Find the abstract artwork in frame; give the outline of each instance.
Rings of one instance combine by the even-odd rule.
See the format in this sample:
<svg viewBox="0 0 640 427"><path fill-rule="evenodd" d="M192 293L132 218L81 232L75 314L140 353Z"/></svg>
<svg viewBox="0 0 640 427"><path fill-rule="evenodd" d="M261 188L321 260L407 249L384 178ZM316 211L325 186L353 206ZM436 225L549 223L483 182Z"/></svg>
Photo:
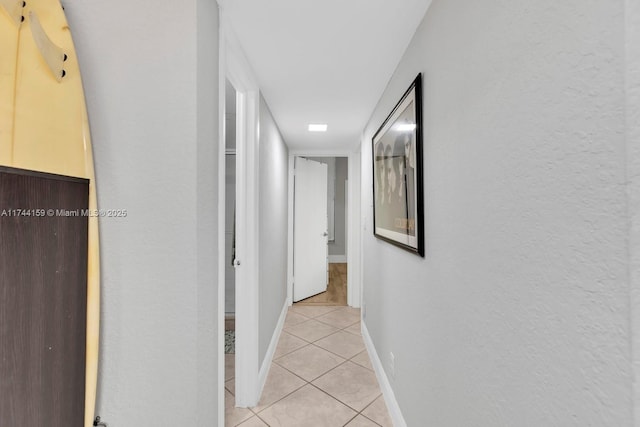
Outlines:
<svg viewBox="0 0 640 427"><path fill-rule="evenodd" d="M422 155L422 94L421 73L415 79L385 120L372 139L373 149L373 157L374 236L420 256L424 256L423 186Z"/></svg>

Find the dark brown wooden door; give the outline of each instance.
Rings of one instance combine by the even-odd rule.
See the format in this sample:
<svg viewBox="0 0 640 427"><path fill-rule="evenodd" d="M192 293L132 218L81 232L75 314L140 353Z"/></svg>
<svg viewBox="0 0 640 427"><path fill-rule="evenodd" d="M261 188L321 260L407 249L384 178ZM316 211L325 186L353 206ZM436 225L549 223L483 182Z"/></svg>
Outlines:
<svg viewBox="0 0 640 427"><path fill-rule="evenodd" d="M84 419L87 260L88 219L81 211L88 208L89 189L87 180L0 167L0 427L82 427Z"/></svg>

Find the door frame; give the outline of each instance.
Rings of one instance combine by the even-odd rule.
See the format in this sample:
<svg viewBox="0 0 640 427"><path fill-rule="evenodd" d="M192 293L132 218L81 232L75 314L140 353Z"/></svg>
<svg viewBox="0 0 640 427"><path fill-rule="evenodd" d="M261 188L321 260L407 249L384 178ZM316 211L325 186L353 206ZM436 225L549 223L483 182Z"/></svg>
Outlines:
<svg viewBox="0 0 640 427"><path fill-rule="evenodd" d="M235 394L236 406L243 407L256 406L259 397L258 326L259 293L258 270L259 261L258 246L258 145L259 107L260 95L257 80L230 25L222 6L220 4L219 71L219 87L218 196L218 254L225 254L225 138L225 80L229 79L236 91L236 255L241 264L236 267L236 313ZM224 425L225 368L224 345L225 303L225 257L218 255L218 425Z"/></svg>
<svg viewBox="0 0 640 427"><path fill-rule="evenodd" d="M362 297L361 251L360 216L360 148L358 144L354 150L289 150L288 219L288 269L287 302L291 307L293 300L293 288L295 279L293 270L294 250L294 181L295 157L346 157L348 161L348 188L347 197L349 208L347 212L347 232L346 251L348 268L347 277L347 305L356 308L361 307Z"/></svg>

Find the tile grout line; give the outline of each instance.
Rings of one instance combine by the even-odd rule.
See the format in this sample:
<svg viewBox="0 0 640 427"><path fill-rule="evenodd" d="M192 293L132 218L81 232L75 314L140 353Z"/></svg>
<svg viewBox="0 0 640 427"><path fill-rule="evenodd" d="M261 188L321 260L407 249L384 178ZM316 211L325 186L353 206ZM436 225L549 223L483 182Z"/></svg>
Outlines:
<svg viewBox="0 0 640 427"><path fill-rule="evenodd" d="M365 418L370 419L361 413L363 411L367 408L381 396L382 394L381 392L368 404L361 410L359 411L348 404L342 401L338 398L330 394L329 393L318 386L312 383L309 384L311 385L328 396L342 404L348 408L356 412L356 414L354 418L358 415L363 415ZM374 422L374 423L379 425L379 424L372 420L370 421Z"/></svg>
<svg viewBox="0 0 640 427"><path fill-rule="evenodd" d="M264 411L283 400L287 397L293 394L298 391L304 387L308 384L308 382L294 373L290 371L289 371L285 368L281 367L305 382L306 383L302 385L284 396L265 407L261 410L257 412L254 412L252 408L248 408L257 416L260 413L264 412Z"/></svg>
<svg viewBox="0 0 640 427"><path fill-rule="evenodd" d="M354 357L366 350L366 347L362 350L358 352L353 356L349 357L345 357L330 350L315 344L319 341L341 332L345 332L350 335L362 338L362 336L358 335L345 331L346 327L345 329L338 330L330 334L317 339L317 340L310 342L301 337L295 335L289 332L286 332L306 342L308 344L291 351L278 357L277 359L281 359L280 358L302 349L309 345L313 345L316 347L329 352L340 357L344 359L350 360ZM346 328L352 327L351 325Z"/></svg>
<svg viewBox="0 0 640 427"><path fill-rule="evenodd" d="M359 413L359 411L337 398L338 397L333 396L313 383L310 383L310 385L338 402L355 412L356 412L355 416L356 418Z"/></svg>
<svg viewBox="0 0 640 427"><path fill-rule="evenodd" d="M343 427L347 427L346 426L357 418L359 414L355 414L355 416L349 420L343 425Z"/></svg>
<svg viewBox="0 0 640 427"><path fill-rule="evenodd" d="M361 415L375 424L380 426L382 427L381 424L373 420L363 413L363 412L371 406L377 400L382 396L383 396L382 393L380 395L376 397L373 401L363 408L359 415ZM385 407L386 409L386 404Z"/></svg>
<svg viewBox="0 0 640 427"><path fill-rule="evenodd" d="M281 398L273 402L263 409L257 413L250 408L249 409L256 415L263 412L269 408L280 402L289 396L293 394L301 389L307 385L310 385L316 388L319 388L314 385L309 381L304 378L300 377L299 375L285 367L279 364L278 366L300 379L306 383L287 394ZM332 370L343 364L349 360L345 360L345 361L341 363L335 367L325 372L312 380L314 381ZM326 394L330 396L335 400L338 400L340 403L345 404L322 390Z"/></svg>
<svg viewBox="0 0 640 427"><path fill-rule="evenodd" d="M290 355L307 347L312 346L322 350L326 351L347 361L351 361L351 359L359 355L364 351L366 351L366 347L362 350L358 352L354 355L350 357L346 357L342 355L336 353L330 350L320 346L315 343L334 334L332 334L325 337L319 339L313 342L307 342L307 344L292 351L288 353L282 355L276 359L272 360L275 362L280 359L288 355ZM352 362L360 366L363 366L358 363Z"/></svg>
<svg viewBox="0 0 640 427"><path fill-rule="evenodd" d="M312 319L316 320L319 318L335 312L342 311L343 308L352 308L348 306L336 306L336 309L328 311L329 312L324 313L314 316L305 315L298 311L290 308L290 309L293 313L301 315L308 318L308 319Z"/></svg>
<svg viewBox="0 0 640 427"><path fill-rule="evenodd" d="M304 381L308 383L312 383L311 382L316 380L321 377L340 366L345 363L349 361L350 360L345 359L337 365L322 373L316 377L315 377L311 380L310 381L303 378L297 374L286 367L278 363L278 367L279 366L296 376L300 378Z"/></svg>
<svg viewBox="0 0 640 427"><path fill-rule="evenodd" d="M347 305L325 305L321 304L307 305L306 304L302 305L296 305L299 303L295 303L291 306L290 306L293 310L298 311L295 309L302 307L329 307L333 308L325 313L315 316L318 317L331 312L336 311L344 307L350 307Z"/></svg>
<svg viewBox="0 0 640 427"><path fill-rule="evenodd" d="M315 344L316 343L314 343L309 344L315 346L315 347L328 352L339 357L343 359L345 359L345 361L350 361L352 357L354 357L357 355L361 353L361 351L357 353L354 356L350 357L346 357L336 353L328 349L327 349Z"/></svg>
<svg viewBox="0 0 640 427"><path fill-rule="evenodd" d="M299 325L307 322L310 320L315 320L323 324L337 329L329 334L312 341L310 341L283 328L283 331L307 344L283 354L271 362L303 381L303 384L267 406L258 412L254 412L252 408L248 408L253 415L265 424L269 425L260 415L265 411L303 388L307 385L310 385L341 404L357 413L344 425L346 425L351 422L360 415L378 426L379 424L362 413L374 403L382 394L380 393L360 411L359 411L312 383L348 362L350 362L356 366L372 371L370 369L352 360L366 351L366 346L365 349L348 358L338 354L315 343L336 334L339 332L345 332L351 335L362 337L362 335L353 333L345 330L358 323L361 319L343 327L337 327L319 320L317 318L338 310L340 306L336 306L339 307L335 309L316 317L309 317L301 313L295 313L308 319L293 326ZM278 362L283 357L290 355L311 345L318 349L323 350L344 360L337 365L314 378L310 380L303 378ZM247 422L250 418L241 422ZM293 310L290 306L289 310Z"/></svg>
<svg viewBox="0 0 640 427"><path fill-rule="evenodd" d="M313 344L306 341L305 340L305 344L287 353L283 354L278 357L273 359L273 362L293 353L303 349L304 348L308 347L308 346Z"/></svg>
<svg viewBox="0 0 640 427"><path fill-rule="evenodd" d="M323 323L323 325L330 326L337 330L328 334L313 341L309 341L309 340L304 338L285 328L283 328L283 332L287 332L287 333L305 341L309 343L313 343L341 331L343 331L352 335L361 336L361 334L356 334L345 330L350 328L361 321L359 320L347 326L342 328L319 321L319 323ZM297 326L308 322L306 321L300 323L292 326ZM308 319L311 320L316 320L314 319Z"/></svg>
<svg viewBox="0 0 640 427"><path fill-rule="evenodd" d="M360 322L360 318L352 323L344 327L339 327L332 324L328 323L325 321L318 319L320 318L318 318L312 319L322 323L336 328L340 330L343 330L350 327L359 322Z"/></svg>
<svg viewBox="0 0 640 427"><path fill-rule="evenodd" d="M332 332L328 335L323 336L313 341L310 341L306 339L296 335L290 332L287 332L292 335L310 344L312 344L333 334L339 332L339 330L336 331Z"/></svg>
<svg viewBox="0 0 640 427"><path fill-rule="evenodd" d="M346 423L343 427L345 427L350 423L355 420L358 416L362 416L362 417L376 425L376 426L383 427L383 426L365 415L361 412L358 412L355 416ZM369 404L367 407L370 406Z"/></svg>
<svg viewBox="0 0 640 427"><path fill-rule="evenodd" d="M357 412L356 416L366 409L382 395L381 391L375 398L360 411L350 406L336 397L330 394L312 382L315 381L348 362L355 364L357 366L361 367L370 371L369 369L365 368L349 359L347 359L342 362L334 367L326 371L313 379L309 381L301 377L294 372L283 366L279 364L277 365L279 366L292 374L306 382L306 384L300 387L278 400L269 405L268 407L259 412L261 412L274 405L290 395L294 393L302 388L306 385L310 385L319 390L351 409ZM366 415L362 414L365 418L369 419ZM372 420L375 424L379 424Z"/></svg>
<svg viewBox="0 0 640 427"><path fill-rule="evenodd" d="M309 340L299 336L292 332L285 330L284 331L310 344L314 343L314 342L324 338L335 333L339 331L340 330L337 330L319 338L313 341L309 341Z"/></svg>
<svg viewBox="0 0 640 427"><path fill-rule="evenodd" d="M309 383L345 405L350 408L359 413L363 411L371 405L377 399L382 395L379 384L378 385L379 394L368 404L360 411L352 407L348 404L342 401L337 397L333 396L316 385L311 382ZM311 381L315 381L348 362L355 364L357 366L361 366L350 360L345 360L344 362L331 369L327 371L323 374Z"/></svg>

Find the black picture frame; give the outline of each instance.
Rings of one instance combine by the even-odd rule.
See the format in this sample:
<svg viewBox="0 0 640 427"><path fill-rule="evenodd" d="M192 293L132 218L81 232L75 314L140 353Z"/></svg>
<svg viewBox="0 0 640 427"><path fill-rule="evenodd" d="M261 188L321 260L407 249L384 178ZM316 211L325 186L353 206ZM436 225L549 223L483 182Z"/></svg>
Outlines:
<svg viewBox="0 0 640 427"><path fill-rule="evenodd" d="M422 145L423 141L422 116L422 75L419 73L372 138L374 233L375 237L418 255L424 257L424 222Z"/></svg>

